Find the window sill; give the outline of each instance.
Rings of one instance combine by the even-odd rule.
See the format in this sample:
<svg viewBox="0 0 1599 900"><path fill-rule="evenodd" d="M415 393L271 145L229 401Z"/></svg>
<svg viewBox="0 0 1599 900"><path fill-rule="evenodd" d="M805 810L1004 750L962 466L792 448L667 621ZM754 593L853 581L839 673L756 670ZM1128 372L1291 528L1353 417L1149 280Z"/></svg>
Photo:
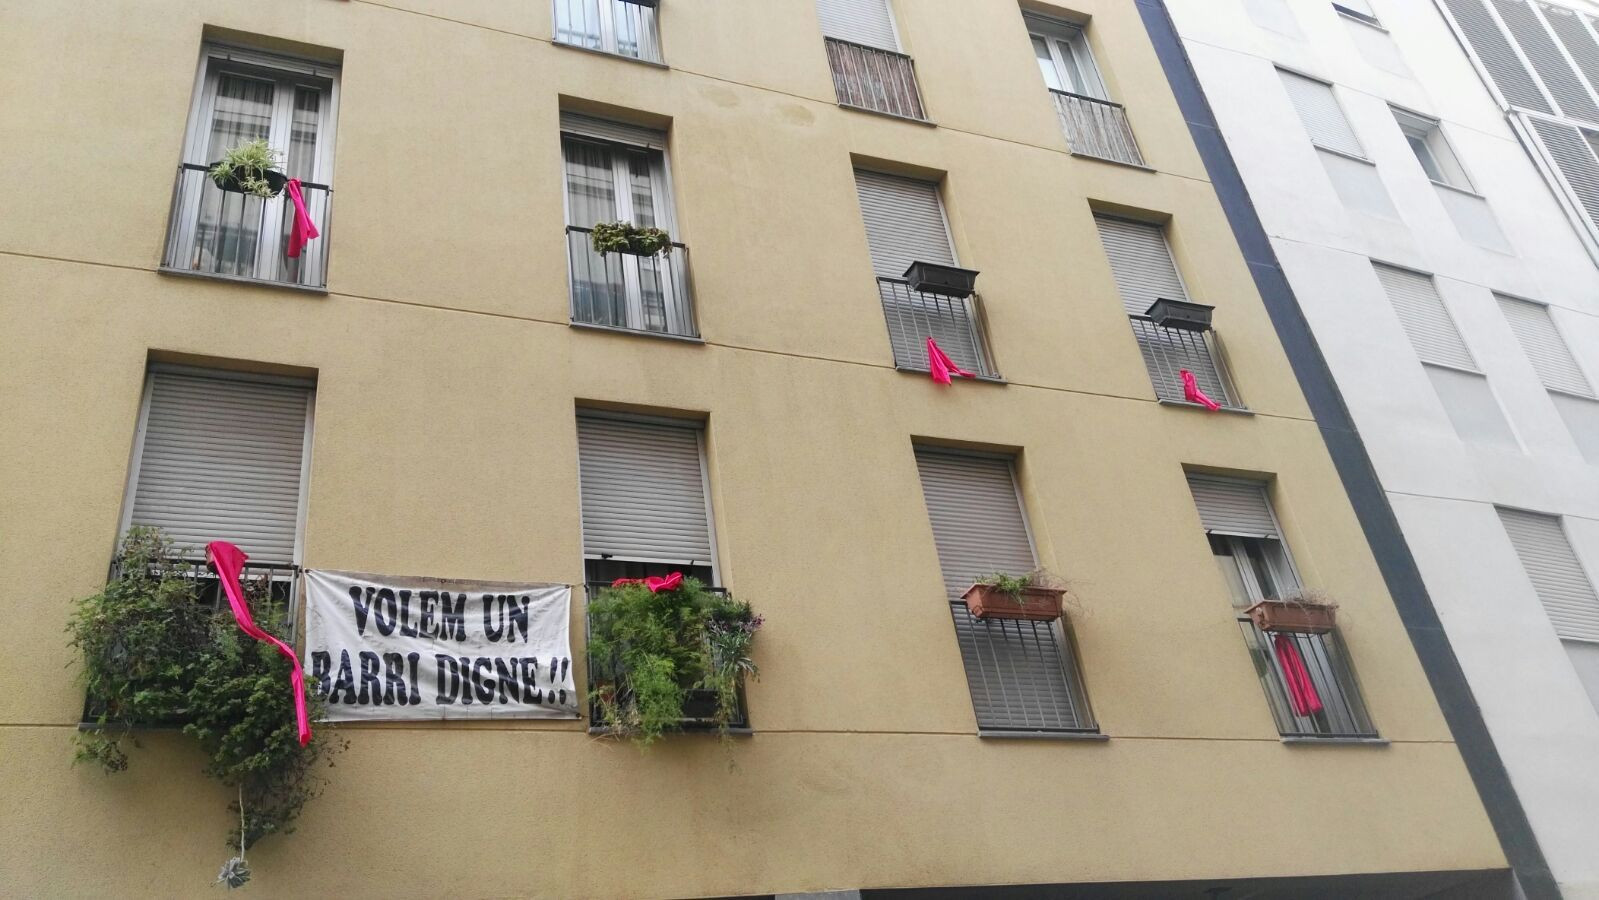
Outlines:
<svg viewBox="0 0 1599 900"><path fill-rule="evenodd" d="M669 732L665 735L666 739L681 737L719 737L722 733L719 729L712 727L695 727ZM726 730L726 735L740 737L751 737L756 733L753 728L745 727L731 727ZM614 730L606 726L596 726L592 725L586 730L590 736L603 737L613 736Z"/></svg>
<svg viewBox="0 0 1599 900"><path fill-rule="evenodd" d="M558 40L550 40L553 46L604 57L626 61L660 69L670 69L668 65L664 63L606 50L587 47Z"/></svg>
<svg viewBox="0 0 1599 900"><path fill-rule="evenodd" d="M1100 732L1050 732L1036 731L990 730L979 729L978 734L979 739L1021 739L1103 742L1110 740L1109 736Z"/></svg>
<svg viewBox="0 0 1599 900"><path fill-rule="evenodd" d="M329 292L325 286L314 286L295 284L262 279L178 269L162 266L157 269L158 273L163 275L216 281L278 289L313 295L326 296Z"/></svg>
<svg viewBox="0 0 1599 900"><path fill-rule="evenodd" d="M1470 189L1457 186L1431 179L1428 180L1437 187L1480 200L1486 202L1486 197Z"/></svg>
<svg viewBox="0 0 1599 900"><path fill-rule="evenodd" d="M838 108L855 111L925 126L934 128L938 125L930 119L921 119L846 103L838 102Z"/></svg>
<svg viewBox="0 0 1599 900"><path fill-rule="evenodd" d="M1556 388L1546 388L1547 392L1553 395L1582 401L1595 402L1597 398L1592 394L1580 394L1567 390Z"/></svg>
<svg viewBox="0 0 1599 900"><path fill-rule="evenodd" d="M979 382L1000 385L1009 384L1002 376L995 376L979 375L973 378L965 378L958 376L953 377L952 381L964 381ZM895 365L895 371L906 374L921 376L930 376L930 370L923 368L915 368Z"/></svg>
<svg viewBox="0 0 1599 900"><path fill-rule="evenodd" d="M1157 399L1158 405L1165 406L1210 411L1202 405L1184 400ZM1224 406L1214 412L1252 417L1256 414L1248 408Z"/></svg>
<svg viewBox="0 0 1599 900"><path fill-rule="evenodd" d="M1347 737L1325 736L1282 736L1279 741L1286 745L1338 745L1380 747L1390 746L1390 741L1380 737Z"/></svg>
<svg viewBox="0 0 1599 900"><path fill-rule="evenodd" d="M697 345L701 345L705 343L703 338L697 335L682 335L582 322L577 320L570 320L569 325L575 329L673 341Z"/></svg>
<svg viewBox="0 0 1599 900"><path fill-rule="evenodd" d="M1075 158L1105 163L1140 171L1156 173L1156 169L1146 164L1135 163L1071 150L1070 155Z"/></svg>
<svg viewBox="0 0 1599 900"><path fill-rule="evenodd" d="M1312 142L1312 146L1316 148L1318 151L1323 152L1375 168L1377 164L1368 158L1343 151L1319 145Z"/></svg>
<svg viewBox="0 0 1599 900"><path fill-rule="evenodd" d="M1381 32L1386 34L1390 33L1388 28L1382 25L1376 20L1367 18L1357 13L1354 13L1340 9L1334 10L1341 17L1349 21L1354 22Z"/></svg>

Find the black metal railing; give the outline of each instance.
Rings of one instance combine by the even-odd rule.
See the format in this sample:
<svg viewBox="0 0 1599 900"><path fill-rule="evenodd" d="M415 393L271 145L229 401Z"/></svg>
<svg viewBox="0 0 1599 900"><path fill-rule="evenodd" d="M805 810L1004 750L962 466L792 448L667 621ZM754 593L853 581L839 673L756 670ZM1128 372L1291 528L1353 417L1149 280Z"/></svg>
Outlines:
<svg viewBox="0 0 1599 900"><path fill-rule="evenodd" d="M1134 137L1123 106L1114 102L1073 93L1050 89L1061 124L1073 153L1112 161L1141 166L1145 163Z"/></svg>
<svg viewBox="0 0 1599 900"><path fill-rule="evenodd" d="M620 252L601 254L592 248L589 227L566 226L570 279L571 319L577 323L693 338L699 336L694 314L692 293L688 278L688 247L674 242L670 254L646 257Z"/></svg>
<svg viewBox="0 0 1599 900"><path fill-rule="evenodd" d="M1244 409L1222 362L1214 330L1198 331L1160 326L1147 316L1128 316L1158 398L1165 401L1187 402L1181 372L1186 369L1192 373L1200 390L1223 407L1234 409Z"/></svg>
<svg viewBox="0 0 1599 900"><path fill-rule="evenodd" d="M1379 738L1356 681L1345 646L1336 631L1323 634L1282 634L1298 656L1314 688L1316 704L1321 708L1312 711L1294 706L1284 662L1276 646L1278 636L1261 631L1248 616L1239 616L1238 622L1249 648L1279 732L1283 737L1374 740Z"/></svg>
<svg viewBox="0 0 1599 900"><path fill-rule="evenodd" d="M912 58L905 54L828 37L824 41L838 102L842 105L923 121L927 118L917 84Z"/></svg>
<svg viewBox="0 0 1599 900"><path fill-rule="evenodd" d="M976 294L960 298L914 291L905 279L878 277L877 282L897 368L926 372L929 368L926 341L930 336L957 366L985 378L999 379L982 322L980 299Z"/></svg>
<svg viewBox="0 0 1599 900"><path fill-rule="evenodd" d="M289 239L296 211L286 192L270 199L221 190L209 176L208 166L186 163L178 167L162 265L165 269L320 288L326 285L327 246L330 239L331 187L303 181L301 187L307 213L321 235L307 244L296 258L288 256Z"/></svg>
<svg viewBox="0 0 1599 900"><path fill-rule="evenodd" d="M555 42L662 64L658 24L658 10L654 7L624 0L556 0Z"/></svg>
<svg viewBox="0 0 1599 900"><path fill-rule="evenodd" d="M1057 621L978 619L971 615L964 601L951 601L950 606L978 725L981 731L1003 733L1096 733L1098 728L1088 702L1067 622Z"/></svg>

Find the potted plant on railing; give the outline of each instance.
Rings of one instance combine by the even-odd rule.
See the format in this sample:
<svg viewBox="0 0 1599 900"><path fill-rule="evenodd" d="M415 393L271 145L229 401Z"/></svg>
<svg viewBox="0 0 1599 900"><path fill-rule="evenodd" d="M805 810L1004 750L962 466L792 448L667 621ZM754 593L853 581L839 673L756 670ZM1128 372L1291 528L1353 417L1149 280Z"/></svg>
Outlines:
<svg viewBox="0 0 1599 900"><path fill-rule="evenodd" d="M970 612L977 619L1010 619L1050 621L1060 618L1063 614L1064 585L1056 578L1043 570L1035 570L1020 576L1002 572L988 575L975 583L962 595Z"/></svg>
<svg viewBox="0 0 1599 900"><path fill-rule="evenodd" d="M1249 607L1246 612L1261 631L1268 633L1324 634L1335 629L1337 604L1320 591L1295 591L1280 597L1262 601Z"/></svg>
<svg viewBox="0 0 1599 900"><path fill-rule="evenodd" d="M247 194L263 198L273 198L282 191L288 180L286 175L278 169L281 161L279 152L271 148L263 138L243 143L226 151L218 162L212 164L209 173L214 183L224 191Z"/></svg>
<svg viewBox="0 0 1599 900"><path fill-rule="evenodd" d="M759 675L749 651L763 620L747 603L707 589L699 580L676 575L644 581L622 580L600 591L589 603L590 699L597 723L611 735L630 738L641 747L687 725L714 726L724 737L742 717L741 695L744 678Z"/></svg>
<svg viewBox="0 0 1599 900"><path fill-rule="evenodd" d="M593 250L603 256L613 252L617 252L646 257L671 255L672 241L670 234L664 230L652 227L641 227L625 222L607 223L597 223L590 229L590 239Z"/></svg>
<svg viewBox="0 0 1599 900"><path fill-rule="evenodd" d="M80 657L89 713L76 739L76 761L96 763L109 773L125 770L130 762L124 744L138 747L137 732L155 727L179 730L197 741L206 758L205 771L235 794L239 826L227 839L236 852L224 866L218 881L238 888L251 878L244 852L264 836L290 832L305 803L320 793L322 778L316 769L346 744L320 726L308 745L299 744L293 696L284 690L291 664L267 645L243 638L232 615L200 603L198 581L203 572L180 560L158 530L135 527L125 537L114 575L99 593L78 601L67 630ZM272 600L269 578L244 581L244 593L262 628L282 632L284 610ZM306 691L314 719L320 719L320 704L311 690Z"/></svg>
<svg viewBox="0 0 1599 900"><path fill-rule="evenodd" d="M918 292L958 298L969 297L975 291L975 279L979 273L975 270L924 261L913 261L904 272L904 277L910 284L911 289Z"/></svg>

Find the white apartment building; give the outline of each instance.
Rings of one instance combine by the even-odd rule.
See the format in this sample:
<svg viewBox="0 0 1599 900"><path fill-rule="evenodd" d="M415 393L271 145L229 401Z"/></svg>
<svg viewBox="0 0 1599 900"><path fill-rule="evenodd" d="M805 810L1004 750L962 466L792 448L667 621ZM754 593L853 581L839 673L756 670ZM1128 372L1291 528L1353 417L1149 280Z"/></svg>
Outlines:
<svg viewBox="0 0 1599 900"><path fill-rule="evenodd" d="M1399 526L1551 874L1566 897L1599 897L1599 528L1599 253L1599 33L1584 13L1520 0L1167 0L1167 6L1274 253L1346 404Z"/></svg>

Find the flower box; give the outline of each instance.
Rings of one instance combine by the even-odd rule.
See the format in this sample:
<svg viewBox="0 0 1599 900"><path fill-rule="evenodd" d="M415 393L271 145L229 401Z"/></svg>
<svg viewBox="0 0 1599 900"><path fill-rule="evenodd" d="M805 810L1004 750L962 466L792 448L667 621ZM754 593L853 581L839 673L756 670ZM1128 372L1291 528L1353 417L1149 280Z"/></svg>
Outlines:
<svg viewBox="0 0 1599 900"><path fill-rule="evenodd" d="M1336 607L1325 604L1313 604L1268 600L1254 604L1245 611L1261 631L1269 633L1324 634L1333 631L1336 623Z"/></svg>
<svg viewBox="0 0 1599 900"><path fill-rule="evenodd" d="M1208 331L1212 326L1212 314L1214 307L1190 302L1159 298L1145 312L1157 326L1192 331Z"/></svg>
<svg viewBox="0 0 1599 900"><path fill-rule="evenodd" d="M268 169L262 172L262 178L268 182L273 196L280 194L288 182L288 176L282 172L276 170ZM220 189L226 192L248 194L236 175L231 174L222 178L212 177L212 181ZM214 168L219 163L212 163L210 167Z"/></svg>
<svg viewBox="0 0 1599 900"><path fill-rule="evenodd" d="M918 261L912 263L903 274L912 289L918 292L960 298L969 297L974 291L978 271L933 263Z"/></svg>
<svg viewBox="0 0 1599 900"><path fill-rule="evenodd" d="M1005 619L1047 621L1058 619L1063 615L1064 589L1029 587L1015 594L1003 591L992 585L978 583L971 586L962 596L970 613L977 619Z"/></svg>

